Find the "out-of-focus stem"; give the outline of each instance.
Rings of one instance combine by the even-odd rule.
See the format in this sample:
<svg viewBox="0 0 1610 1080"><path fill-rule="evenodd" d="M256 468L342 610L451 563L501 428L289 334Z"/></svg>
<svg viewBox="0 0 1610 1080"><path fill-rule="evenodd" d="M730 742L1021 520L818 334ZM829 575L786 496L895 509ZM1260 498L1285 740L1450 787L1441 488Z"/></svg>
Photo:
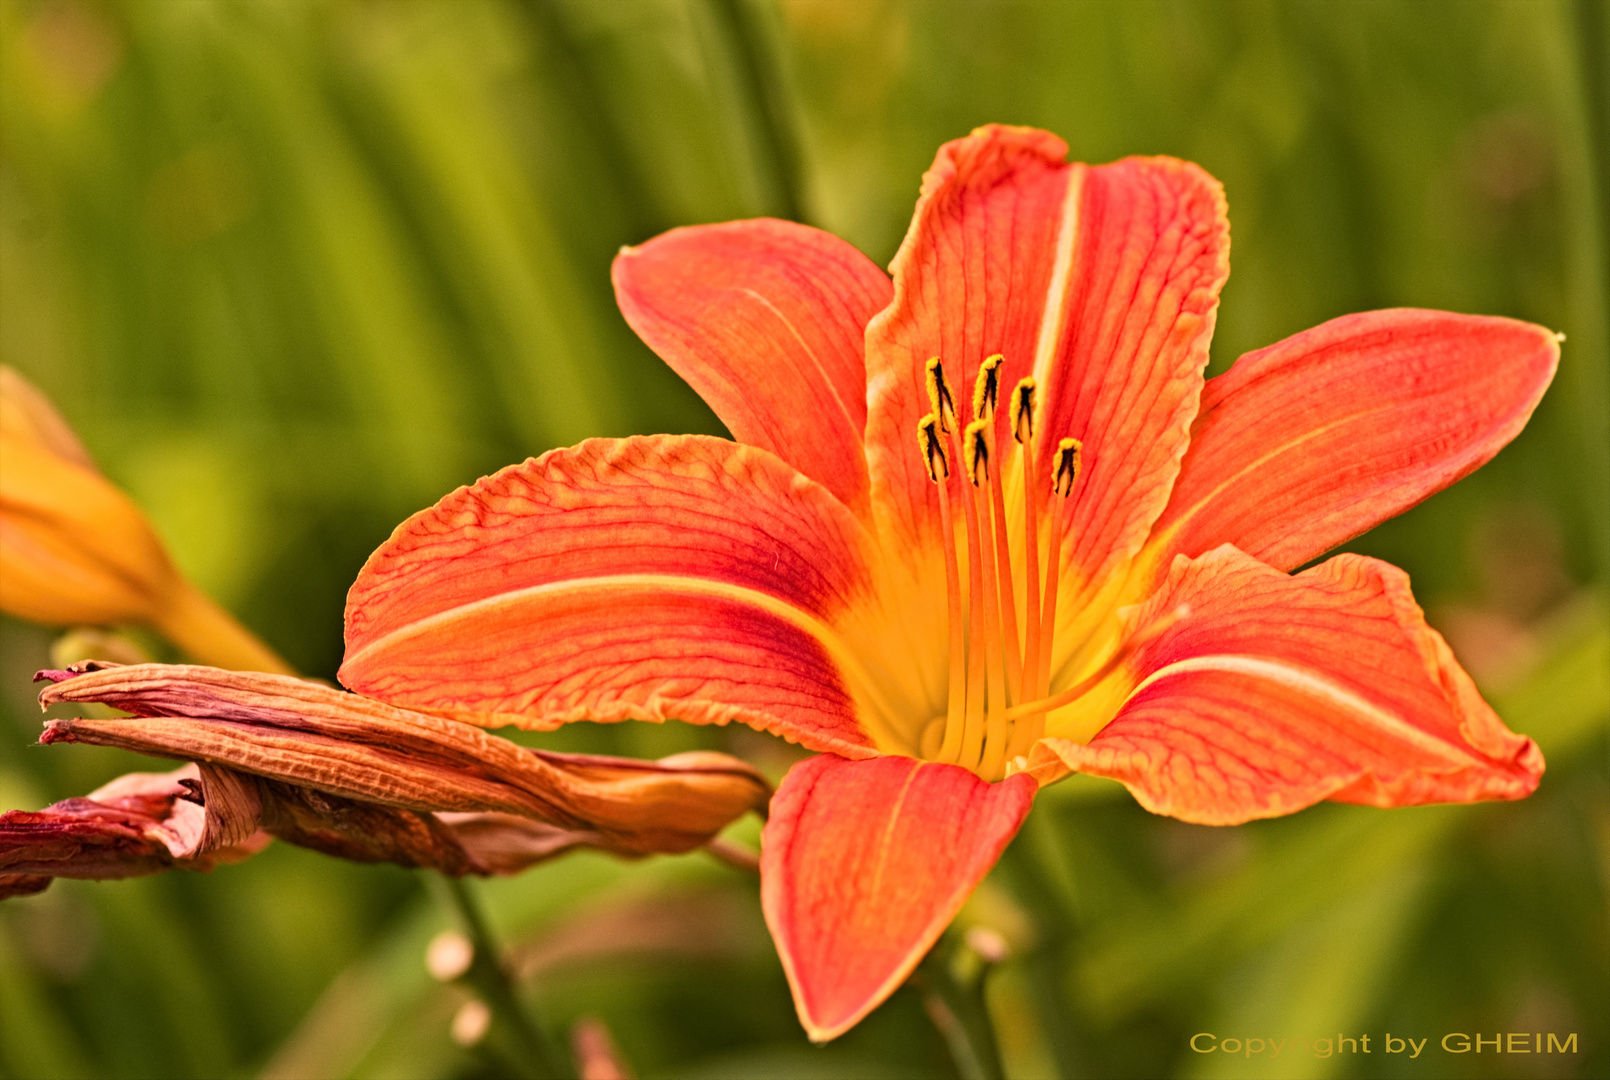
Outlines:
<svg viewBox="0 0 1610 1080"><path fill-rule="evenodd" d="M225 669L295 675L295 670L226 611L193 585L181 579L175 585L168 602L151 621L156 629L191 657L204 664Z"/></svg>
<svg viewBox="0 0 1610 1080"><path fill-rule="evenodd" d="M1056 891L1033 848L1034 833L1043 827L1032 814L1023 831L1002 855L1001 866L1017 899L1034 918L1036 947L1023 957L1044 1035L1060 1080L1076 1080L1088 1074L1080 1043L1080 1025L1066 989L1065 979L1075 939L1056 897Z"/></svg>
<svg viewBox="0 0 1610 1080"><path fill-rule="evenodd" d="M925 1007L936 1028L945 1039L962 1080L1005 1080L997 1041L985 998L988 964L971 983L965 984L957 978L952 965L956 944L955 936L947 934L918 968L916 981L923 995Z"/></svg>
<svg viewBox="0 0 1610 1080"><path fill-rule="evenodd" d="M502 952L494 938L468 882L462 879L443 876L445 890L474 949L472 964L463 977L492 1010L494 1032L501 1027L516 1046L525 1073L536 1080L559 1080L574 1074L518 999L512 982L502 960Z"/></svg>

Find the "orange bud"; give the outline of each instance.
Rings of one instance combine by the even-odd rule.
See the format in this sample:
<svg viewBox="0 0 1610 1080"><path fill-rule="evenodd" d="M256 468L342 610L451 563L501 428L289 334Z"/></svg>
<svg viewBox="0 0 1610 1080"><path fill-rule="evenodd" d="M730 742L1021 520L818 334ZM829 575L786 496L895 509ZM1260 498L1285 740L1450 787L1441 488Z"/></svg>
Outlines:
<svg viewBox="0 0 1610 1080"><path fill-rule="evenodd" d="M13 370L0 366L0 610L26 620L55 625L144 623L154 627L195 657L227 667L289 672L288 666L180 574L142 510L102 475L50 400Z"/></svg>

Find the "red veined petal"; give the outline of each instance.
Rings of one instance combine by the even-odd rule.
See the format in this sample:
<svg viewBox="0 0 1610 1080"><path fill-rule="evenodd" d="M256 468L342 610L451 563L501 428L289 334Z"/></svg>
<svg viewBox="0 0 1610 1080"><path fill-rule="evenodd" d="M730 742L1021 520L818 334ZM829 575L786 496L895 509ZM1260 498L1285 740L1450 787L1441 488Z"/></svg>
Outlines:
<svg viewBox="0 0 1610 1080"><path fill-rule="evenodd" d="M773 799L761 857L763 910L786 971L802 1025L813 1040L824 1041L843 1033L883 1001L905 980L999 857L1026 817L1038 786L1025 774L991 785L961 767L892 756L857 762L822 754L791 768Z"/></svg>
<svg viewBox="0 0 1610 1080"><path fill-rule="evenodd" d="M867 506L867 472L861 443L866 417L864 331L869 318L888 303L892 291L887 275L857 249L830 234L790 222L764 219L676 229L620 254L614 262L613 277L619 306L634 331L703 397L740 442L769 449L861 513Z"/></svg>
<svg viewBox="0 0 1610 1080"><path fill-rule="evenodd" d="M1002 396L1033 368L1036 341L1055 267L1058 237L1067 202L1069 178L1084 167L1066 164L1067 144L1048 132L991 125L942 146L925 176L910 228L892 263L894 299L867 327L867 455L875 510L903 544L923 544L938 526L938 501L917 448L917 422L930 408L924 384L927 358L941 356L958 408L965 413L980 361L996 352L1003 353ZM961 469L952 461L952 484L959 488Z"/></svg>
<svg viewBox="0 0 1610 1080"><path fill-rule="evenodd" d="M1088 631L1078 625L1082 613L1096 621L1105 607L1094 600L1138 550L1164 508L1189 441L1189 427L1197 409L1221 289L1228 276L1229 237L1226 205L1220 184L1196 165L1166 158L1130 159L1087 171L1073 227L1071 266L1053 350L1043 351L1035 372L1046 394L1039 441L1043 477L1053 473L1058 438L1081 439L1083 468L1072 497L1061 501L1066 519L1061 565L1064 578L1059 597L1059 661Z"/></svg>
<svg viewBox="0 0 1610 1080"><path fill-rule="evenodd" d="M1229 371L1209 381L1169 506L1153 533L1161 567L1176 553L1193 556L1224 542L1282 569L1294 568L1412 506L1481 466L1521 430L1551 380L1560 354L1556 335L1541 327L1508 319L1404 309L1347 315L1240 358Z"/></svg>
<svg viewBox="0 0 1610 1080"><path fill-rule="evenodd" d="M856 662L838 644L830 620L861 600L868 589L864 531L842 502L765 451L713 438L664 436L589 441L504 470L408 519L368 561L349 594L343 684L382 701L480 723L510 722L545 730L573 720L676 719L699 723L741 722L852 756L871 752L846 675Z"/></svg>
<svg viewBox="0 0 1610 1080"><path fill-rule="evenodd" d="M937 521L937 500L915 447L916 422L928 409L922 366L931 355L940 355L963 410L980 360L998 351L1004 355L1003 388L1032 373L1040 386L1039 477L1048 491L1057 440L1068 436L1082 440L1084 472L1070 509L1062 565L1072 576L1059 595L1064 613L1093 610L1089 597L1140 545L1166 503L1197 405L1218 296L1228 273L1228 223L1221 187L1199 167L1171 159L1129 159L1096 168L1065 163L1066 144L1044 131L991 126L942 147L927 175L910 230L894 261L895 299L868 327L868 459L875 507L906 543L921 543ZM1001 445L1010 445L1004 408L997 415Z"/></svg>
<svg viewBox="0 0 1610 1080"><path fill-rule="evenodd" d="M1167 580L1136 617L1135 632L1168 625L1126 664L1130 693L1115 717L1084 745L1065 739L1046 739L1045 747L1074 769L1121 780L1147 809L1197 823L1226 824L1290 813L1326 798L1382 806L1522 798L1534 790L1544 768L1541 753L1531 740L1510 732L1481 697L1440 636L1427 626L1402 571L1378 560L1345 554L1291 577L1226 545L1195 560L1177 557Z"/></svg>

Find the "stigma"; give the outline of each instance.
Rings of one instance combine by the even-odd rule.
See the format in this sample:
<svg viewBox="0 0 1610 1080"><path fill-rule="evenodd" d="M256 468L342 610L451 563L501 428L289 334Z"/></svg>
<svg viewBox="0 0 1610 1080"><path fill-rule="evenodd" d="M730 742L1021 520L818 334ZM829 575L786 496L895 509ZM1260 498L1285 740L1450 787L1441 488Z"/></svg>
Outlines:
<svg viewBox="0 0 1610 1080"><path fill-rule="evenodd" d="M918 424L918 445L930 478L938 490L945 563L949 660L949 680L945 715L928 722L917 747L922 757L963 766L987 780L996 781L1021 764L1044 730L1055 628L1061 551L1067 518L1081 468L1081 443L1068 436L1057 442L1050 476L1040 477L1036 456L1036 383L1031 377L1019 381L1008 398L1010 442L998 446L996 412L1000 402L1003 357L997 353L979 364L971 401L971 421L961 427L942 361L936 356L925 364L925 386L931 410ZM1021 476L1021 544L1014 557L1005 491L1007 474L1014 465ZM950 481L952 461L962 470L955 492Z"/></svg>

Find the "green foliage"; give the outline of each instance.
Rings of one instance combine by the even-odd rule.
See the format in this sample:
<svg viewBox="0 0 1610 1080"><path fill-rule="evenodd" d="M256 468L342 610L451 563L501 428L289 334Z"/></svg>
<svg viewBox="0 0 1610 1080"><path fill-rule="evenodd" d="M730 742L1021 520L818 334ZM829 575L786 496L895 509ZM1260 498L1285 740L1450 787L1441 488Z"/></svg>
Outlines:
<svg viewBox="0 0 1610 1080"><path fill-rule="evenodd" d="M331 676L340 658L343 593L367 555L404 516L499 465L592 435L721 429L712 414L624 327L607 276L616 249L677 225L767 214L801 215L887 262L904 231L920 175L939 143L988 120L1050 127L1085 161L1159 152L1197 159L1227 184L1236 242L1213 365L1341 312L1398 304L1513 315L1568 334L1558 382L1525 433L1488 468L1352 546L1396 561L1512 727L1537 737L1550 763L1541 791L1525 804L1397 811L1332 806L1233 830L1203 829L1145 815L1115 785L1078 780L1047 791L1026 830L964 917L1002 928L1020 949L991 979L991 1002L1011 1076L1593 1076L1610 1072L1606 891L1610 886L1610 631L1601 592L1610 581L1606 176L1610 31L1602 2L922 2L918 0L124 0L0 1L0 356L51 393L109 474L149 510L186 571L306 672ZM414 875L279 846L216 873L93 885L70 881L0 908L0 1076L477 1076L497 1072L447 1037L463 991L431 981L420 957L448 918ZM748 878L696 855L629 865L577 855L481 891L529 978L524 986L555 1027L599 1015L643 1076L946 1076L954 1068L910 990L825 1050L804 1043ZM38 727L27 676L45 663L49 634L10 622L0 628L0 804L31 807L83 792L142 760L88 747L27 748ZM1385 1055L1380 1033L1578 1032L1576 1056ZM744 733L621 725L542 736L545 745L640 755L731 744ZM1375 1033L1375 1053L1250 1058L1190 1052L1195 1032L1233 1038Z"/></svg>

